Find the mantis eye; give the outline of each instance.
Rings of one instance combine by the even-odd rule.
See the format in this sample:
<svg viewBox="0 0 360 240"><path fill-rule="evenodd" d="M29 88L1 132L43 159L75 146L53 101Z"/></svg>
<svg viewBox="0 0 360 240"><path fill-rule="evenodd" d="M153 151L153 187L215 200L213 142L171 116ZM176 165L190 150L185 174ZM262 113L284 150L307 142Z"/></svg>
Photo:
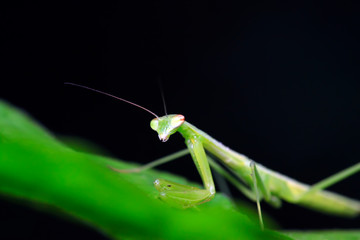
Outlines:
<svg viewBox="0 0 360 240"><path fill-rule="evenodd" d="M150 123L150 127L155 131L159 130L158 129L159 124L159 120L156 118L154 118Z"/></svg>
<svg viewBox="0 0 360 240"><path fill-rule="evenodd" d="M182 125L185 120L185 117L184 116L179 114L179 115L174 116L171 120L171 126L174 128L176 128Z"/></svg>

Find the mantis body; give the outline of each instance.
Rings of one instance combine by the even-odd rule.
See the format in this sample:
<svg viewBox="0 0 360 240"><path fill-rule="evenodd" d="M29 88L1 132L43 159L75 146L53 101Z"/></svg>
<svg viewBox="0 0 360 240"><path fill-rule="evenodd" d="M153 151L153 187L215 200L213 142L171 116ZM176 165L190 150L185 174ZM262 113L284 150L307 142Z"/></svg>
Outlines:
<svg viewBox="0 0 360 240"><path fill-rule="evenodd" d="M167 201L177 201L181 202L185 205L193 206L211 200L215 193L215 189L205 151L206 150L219 159L242 179L245 184L251 189L244 194L253 199L257 198L255 191L258 189L260 199L263 199L273 205L278 206L281 199L307 207L319 211L342 216L356 216L360 214L360 202L325 190L319 190L332 184L334 180L338 180L350 175L360 170L360 163L320 183L311 187L269 169L253 161L247 157L232 150L186 121L182 115L169 115L160 118L153 119L151 123L151 128L158 132L160 140L166 141L172 133L178 132L182 135L201 176L204 183L205 189L198 189L159 179L155 182L155 186L159 190L161 198Z"/></svg>
<svg viewBox="0 0 360 240"><path fill-rule="evenodd" d="M261 226L262 224L261 212L259 201L263 200L274 206L280 206L281 199L291 203L298 204L319 211L330 214L342 216L353 217L360 215L360 202L338 194L324 190L323 189L359 171L360 171L360 163L342 171L312 186L306 185L254 162L246 156L232 150L186 121L184 116L179 114L173 114L160 117L146 109L149 112L157 117L150 122L151 128L157 132L159 138L162 142L166 142L172 134L179 132L182 136L195 164L204 184L204 189L198 188L177 183L162 179L157 179L154 183L156 188L160 194L160 198L172 205L179 205L183 207L190 207L204 203L211 200L215 194L215 187L209 165L209 160L212 167L221 172L242 192L251 199L257 202ZM232 173L242 180L243 185L231 175L226 173L223 168L214 162L207 156L206 151L217 157ZM128 101L100 91L76 84L66 83L85 88L108 95L137 106L139 106ZM126 172L126 170L117 170L120 172ZM169 157L168 160L176 157ZM180 155L187 152L183 151Z"/></svg>

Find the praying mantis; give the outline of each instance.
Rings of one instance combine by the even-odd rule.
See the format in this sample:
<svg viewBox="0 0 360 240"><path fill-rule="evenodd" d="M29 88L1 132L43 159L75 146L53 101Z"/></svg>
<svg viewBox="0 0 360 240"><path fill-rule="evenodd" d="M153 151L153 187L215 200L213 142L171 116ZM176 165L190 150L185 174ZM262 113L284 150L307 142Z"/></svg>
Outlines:
<svg viewBox="0 0 360 240"><path fill-rule="evenodd" d="M119 172L135 172L156 166L184 155L190 153L203 182L204 189L185 185L163 179L156 179L154 182L155 187L159 192L160 199L169 204L175 206L180 206L184 208L192 207L210 201L215 195L215 186L210 167L219 172L247 197L256 202L258 211L260 226L264 228L261 212L260 201L263 200L273 206L278 208L281 204L281 200L300 205L321 212L346 217L355 217L360 215L360 201L356 200L325 190L324 189L360 171L360 162L311 186L299 182L286 176L262 166L244 155L236 152L232 150L185 120L184 116L180 114L171 114L160 117L146 108L129 101L104 92L81 85L72 83L64 83L83 88L107 95L140 108L156 117L150 123L150 127L157 132L160 141L165 142L169 139L172 134L179 132L184 139L187 149L176 153L136 169L124 170L113 169ZM209 153L221 161L222 165L214 161L207 153Z"/></svg>

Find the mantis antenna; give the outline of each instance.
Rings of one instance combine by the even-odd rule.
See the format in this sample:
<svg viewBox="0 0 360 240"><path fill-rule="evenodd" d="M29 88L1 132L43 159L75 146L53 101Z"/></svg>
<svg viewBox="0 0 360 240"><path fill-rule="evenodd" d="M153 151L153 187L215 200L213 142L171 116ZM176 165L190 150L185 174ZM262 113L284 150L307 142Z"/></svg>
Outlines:
<svg viewBox="0 0 360 240"><path fill-rule="evenodd" d="M83 88L103 94L114 98L122 101L137 107L142 109L148 112L154 116L158 119L159 119L158 115L157 115L148 109L132 102L119 97L113 95L102 91L98 90L85 86L78 84L67 82L66 82L63 84L71 85Z"/></svg>
<svg viewBox="0 0 360 240"><path fill-rule="evenodd" d="M158 84L160 89L162 100L165 113L165 116L169 115L167 114L167 110L165 100L164 92L162 86L162 84L160 78L158 80Z"/></svg>

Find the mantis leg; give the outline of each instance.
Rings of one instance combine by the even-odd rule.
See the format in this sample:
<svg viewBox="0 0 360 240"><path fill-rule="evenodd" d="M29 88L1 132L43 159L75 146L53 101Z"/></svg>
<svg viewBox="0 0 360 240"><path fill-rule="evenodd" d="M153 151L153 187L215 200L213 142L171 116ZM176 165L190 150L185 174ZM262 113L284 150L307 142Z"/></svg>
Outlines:
<svg viewBox="0 0 360 240"><path fill-rule="evenodd" d="M227 172L229 171L236 175L236 172L233 172L229 167L228 171L223 168L222 166L215 162L212 158L208 156L208 160L211 167L219 173L225 178L235 187L246 196L246 197L255 202L257 201L257 197L253 190L248 188L248 186L242 183L235 177ZM264 193L265 191L265 196L264 200L274 207L277 208L281 207L281 199L273 195L267 190L266 189L261 177L258 181L260 180L262 187Z"/></svg>
<svg viewBox="0 0 360 240"><path fill-rule="evenodd" d="M234 186L247 197L251 200L254 201L256 201L256 196L252 190L250 189L244 184L243 184L237 179L233 176L217 163L211 157L207 156L207 158L211 167L225 178Z"/></svg>
<svg viewBox="0 0 360 240"><path fill-rule="evenodd" d="M118 169L110 167L112 169L115 171L122 173L135 173L147 170L166 163L172 161L188 154L190 150L186 149L182 149L184 150L179 151L164 157L158 159L139 167L130 169Z"/></svg>
<svg viewBox="0 0 360 240"><path fill-rule="evenodd" d="M313 185L296 199L298 202L306 196L329 187L334 184L341 181L346 178L360 171L360 162L356 164L337 173Z"/></svg>
<svg viewBox="0 0 360 240"><path fill-rule="evenodd" d="M266 187L265 186L258 172L254 161L251 161L250 164L252 180L253 180L253 188L256 196L256 200L258 212L259 220L262 231L264 228L264 226L262 216L260 201L260 195L259 190L261 191L265 199L270 199L270 193Z"/></svg>
<svg viewBox="0 0 360 240"><path fill-rule="evenodd" d="M261 198L262 198L267 202L275 207L280 207L281 205L281 200L277 197L272 195L270 191L266 186L264 182L257 169L256 165L254 161L250 162L251 173L253 184L253 190L255 194L258 212L259 220L261 228L262 229L264 229L264 224L263 224L261 208L260 203Z"/></svg>
<svg viewBox="0 0 360 240"><path fill-rule="evenodd" d="M215 188L210 169L203 146L200 140L195 136L192 137L186 140L186 144L190 152L194 162L202 179L205 189L201 189L177 183L162 179L157 179L154 183L156 188L160 193L160 198L165 201L171 205L175 206L190 207L206 202L210 200L214 197L215 193Z"/></svg>

